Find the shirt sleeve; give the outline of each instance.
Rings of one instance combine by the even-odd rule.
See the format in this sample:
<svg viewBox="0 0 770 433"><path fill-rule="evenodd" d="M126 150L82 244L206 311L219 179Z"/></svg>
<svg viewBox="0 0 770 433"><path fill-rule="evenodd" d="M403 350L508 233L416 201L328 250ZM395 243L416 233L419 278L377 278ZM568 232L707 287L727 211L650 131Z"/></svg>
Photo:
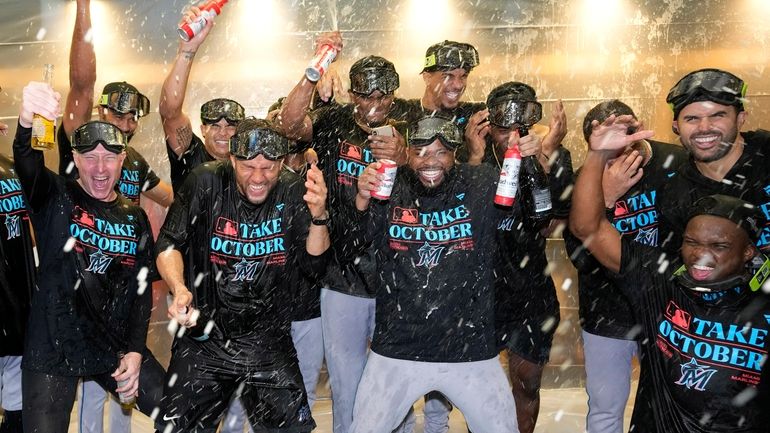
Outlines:
<svg viewBox="0 0 770 433"><path fill-rule="evenodd" d="M197 195L198 187L198 174L194 172L188 175L181 187L176 193L175 199L170 208L159 234L155 249L156 256L167 249L174 249L184 254L185 249L192 231L194 221L190 220L203 211L210 212L210 209L206 209L201 206L200 200Z"/></svg>
<svg viewBox="0 0 770 433"><path fill-rule="evenodd" d="M672 274L674 270L666 252L660 248L646 246L633 241L629 236L621 237L621 261L620 272L613 276L617 285L628 297L633 305L639 305L644 297L651 291L656 290L656 281L660 281L662 276Z"/></svg>
<svg viewBox="0 0 770 433"><path fill-rule="evenodd" d="M140 209L140 222L142 234L138 241L137 254L137 263L136 267L139 271L135 285L137 291L137 295L132 306L129 321L129 331L127 351L142 353L145 346L152 308L152 284L158 277L153 258L154 244L152 234L148 220L144 211Z"/></svg>
<svg viewBox="0 0 770 433"><path fill-rule="evenodd" d="M42 151L32 149L31 144L31 138L32 130L18 125L13 144L13 151L15 168L27 198L28 202L33 213L39 212L50 199L55 196L54 192L55 186L54 178L56 175L45 167L44 156Z"/></svg>
<svg viewBox="0 0 770 433"><path fill-rule="evenodd" d="M78 179L78 172L77 168L74 164L71 142L65 131L63 124L60 124L57 130L57 144L59 152L59 165L58 174L68 179Z"/></svg>

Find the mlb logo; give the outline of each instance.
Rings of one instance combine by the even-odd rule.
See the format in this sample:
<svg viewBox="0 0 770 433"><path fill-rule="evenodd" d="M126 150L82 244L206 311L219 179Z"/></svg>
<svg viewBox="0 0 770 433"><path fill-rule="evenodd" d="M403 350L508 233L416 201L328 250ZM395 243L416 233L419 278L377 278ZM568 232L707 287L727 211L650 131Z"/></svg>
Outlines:
<svg viewBox="0 0 770 433"><path fill-rule="evenodd" d="M669 301L669 303L666 308L665 316L676 326L683 329L689 329L690 324L691 320L691 314L683 310L676 305L673 301Z"/></svg>
<svg viewBox="0 0 770 433"><path fill-rule="evenodd" d="M238 232L237 227L237 223L233 221L226 218L221 217L217 219L216 228L216 232L224 235L233 236L237 236Z"/></svg>
<svg viewBox="0 0 770 433"><path fill-rule="evenodd" d="M614 213L615 217L625 215L629 213L628 204L624 201L617 201L615 205L615 209Z"/></svg>
<svg viewBox="0 0 770 433"><path fill-rule="evenodd" d="M398 207L394 207L392 222L397 222L408 224L414 224L418 222L418 213L417 209L411 209Z"/></svg>
<svg viewBox="0 0 770 433"><path fill-rule="evenodd" d="M86 211L79 207L75 207L73 213L75 221L86 226L94 227L94 217Z"/></svg>
<svg viewBox="0 0 770 433"><path fill-rule="evenodd" d="M351 144L345 141L340 144L340 156L361 161L363 153L361 147Z"/></svg>

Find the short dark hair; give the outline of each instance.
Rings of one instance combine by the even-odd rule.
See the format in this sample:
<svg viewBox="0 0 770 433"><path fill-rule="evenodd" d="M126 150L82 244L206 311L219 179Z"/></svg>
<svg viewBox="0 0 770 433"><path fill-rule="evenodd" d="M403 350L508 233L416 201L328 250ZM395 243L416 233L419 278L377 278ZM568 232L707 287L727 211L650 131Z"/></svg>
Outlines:
<svg viewBox="0 0 770 433"><path fill-rule="evenodd" d="M636 116L632 108L618 99L612 99L614 100L605 101L598 104L589 110L583 121L583 135L586 142L588 142L592 132L592 124L593 120L597 120L598 122L602 122L612 115L632 115L636 120Z"/></svg>

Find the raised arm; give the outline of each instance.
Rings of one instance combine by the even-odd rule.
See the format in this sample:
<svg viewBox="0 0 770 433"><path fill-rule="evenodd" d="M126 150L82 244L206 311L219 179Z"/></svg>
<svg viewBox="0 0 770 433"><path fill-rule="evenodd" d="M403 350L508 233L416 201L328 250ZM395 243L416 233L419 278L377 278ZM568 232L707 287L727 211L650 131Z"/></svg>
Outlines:
<svg viewBox="0 0 770 433"><path fill-rule="evenodd" d="M575 185L570 216L570 231L582 241L586 247L599 262L612 272L619 272L621 260L621 236L605 216L605 202L602 187L602 180L604 169L608 161L620 151L637 139L645 139L652 136L652 131L641 131L631 135L626 135L629 126L638 126L638 122L630 116L610 117L600 124L594 120L593 130L590 140L590 148Z"/></svg>
<svg viewBox="0 0 770 433"><path fill-rule="evenodd" d="M214 20L208 20L205 28L188 42L180 41L178 51L171 69L162 86L159 107L159 111L168 145L177 156L181 156L190 146L193 133L190 118L182 110L194 57L214 25ZM180 22L190 22L200 15L201 11L196 7L192 7L183 17Z"/></svg>
<svg viewBox="0 0 770 433"><path fill-rule="evenodd" d="M291 139L308 142L312 140L313 132L313 126L310 118L307 113L316 84L305 77L303 72L302 78L290 92L284 101L277 119L277 125L284 135ZM333 45L338 51L337 58L341 54L343 44L341 34L337 31L320 34L316 40L316 54L323 45Z"/></svg>
<svg viewBox="0 0 770 433"><path fill-rule="evenodd" d="M66 99L62 123L65 133L69 136L80 126L90 120L94 98L94 86L96 79L96 59L92 39L88 37L91 30L90 0L77 0L76 5L77 10L71 45L69 61L69 73L70 89Z"/></svg>
<svg viewBox="0 0 770 433"><path fill-rule="evenodd" d="M37 82L31 82L23 89L22 103L16 135L13 144L13 151L15 168L33 213L39 211L47 200L51 197L52 181L53 173L45 168L44 156L42 151L31 149L31 132L33 117L35 113L51 119L56 118L60 110L60 95L45 83Z"/></svg>

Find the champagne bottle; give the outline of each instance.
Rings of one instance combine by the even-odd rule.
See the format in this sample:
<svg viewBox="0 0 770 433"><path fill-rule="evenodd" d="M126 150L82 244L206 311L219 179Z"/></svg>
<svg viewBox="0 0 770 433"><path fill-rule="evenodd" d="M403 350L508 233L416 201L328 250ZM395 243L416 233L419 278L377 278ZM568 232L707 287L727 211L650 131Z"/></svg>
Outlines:
<svg viewBox="0 0 770 433"><path fill-rule="evenodd" d="M551 217L552 207L552 203L548 178L543 169L534 155L523 157L521 167L520 178L523 210L531 220L537 223L547 222ZM526 126L519 129L520 138L529 134Z"/></svg>
<svg viewBox="0 0 770 433"><path fill-rule="evenodd" d="M33 149L40 150L50 150L54 147L55 141L55 135L56 119L48 119L35 112L32 125L32 134L31 145ZM45 64L44 69L44 80L49 86L53 87L53 64Z"/></svg>

